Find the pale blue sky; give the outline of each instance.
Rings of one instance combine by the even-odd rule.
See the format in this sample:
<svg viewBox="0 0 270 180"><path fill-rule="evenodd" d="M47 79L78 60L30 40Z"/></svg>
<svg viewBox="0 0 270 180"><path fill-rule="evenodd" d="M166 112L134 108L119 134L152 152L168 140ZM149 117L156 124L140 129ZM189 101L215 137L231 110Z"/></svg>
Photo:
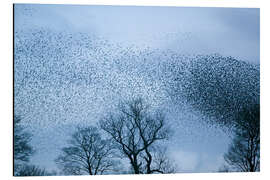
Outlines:
<svg viewBox="0 0 270 180"><path fill-rule="evenodd" d="M172 7L154 7L98 6L52 5L19 5L25 6L24 11L32 12L32 15L22 14L19 12L14 14L18 22L14 25L18 28L23 27L27 28L38 27L45 27L60 31L84 32L93 34L104 37L110 40L123 42L129 44L141 44L154 47L171 48L176 49L184 53L204 53L215 52L240 58L245 60L259 63L259 9L253 8L204 8Z"/></svg>

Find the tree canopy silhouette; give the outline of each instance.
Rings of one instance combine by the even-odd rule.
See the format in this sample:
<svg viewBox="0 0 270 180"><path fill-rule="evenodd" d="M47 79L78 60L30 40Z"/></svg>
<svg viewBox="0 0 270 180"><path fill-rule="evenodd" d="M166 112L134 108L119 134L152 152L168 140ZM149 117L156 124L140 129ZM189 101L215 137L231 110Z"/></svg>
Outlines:
<svg viewBox="0 0 270 180"><path fill-rule="evenodd" d="M151 113L149 106L147 106L141 98L139 98L128 102L122 103L119 106L119 112L114 114L110 114L109 116L104 118L100 123L101 128L109 134L115 143L121 154L128 159L132 167L133 173L137 174L148 173L146 174L159 173L167 173L172 172L173 167L168 169L162 168L164 164L170 162L164 159L168 157L155 156L158 154L155 146L158 145L158 142L166 140L169 136L170 130L166 123L164 114L159 111Z"/></svg>
<svg viewBox="0 0 270 180"><path fill-rule="evenodd" d="M31 140L31 134L25 131L23 127L20 123L21 123L21 118L18 116L14 116L14 159L15 161L19 161L28 162L30 157L34 152L34 151L31 145L29 144Z"/></svg>
<svg viewBox="0 0 270 180"><path fill-rule="evenodd" d="M43 169L37 166L33 165L28 165L26 164L22 166L18 171L16 175L17 176L52 176L57 174L56 172L52 171L53 172L48 172L47 170L43 168Z"/></svg>
<svg viewBox="0 0 270 180"><path fill-rule="evenodd" d="M235 134L232 142L227 153L224 156L225 161L228 163L233 170L247 172L254 172L260 170L260 106L257 104L249 108L245 108L240 112L235 124L234 129Z"/></svg>
<svg viewBox="0 0 270 180"><path fill-rule="evenodd" d="M74 133L69 141L69 146L63 148L62 153L55 161L63 171L65 174L70 175L70 174L79 175L85 174L92 175L104 174L105 172L112 171L115 165L116 165L112 155L113 151L110 141L102 138L100 133L99 133L97 128L93 126L82 128L78 128L76 132Z"/></svg>

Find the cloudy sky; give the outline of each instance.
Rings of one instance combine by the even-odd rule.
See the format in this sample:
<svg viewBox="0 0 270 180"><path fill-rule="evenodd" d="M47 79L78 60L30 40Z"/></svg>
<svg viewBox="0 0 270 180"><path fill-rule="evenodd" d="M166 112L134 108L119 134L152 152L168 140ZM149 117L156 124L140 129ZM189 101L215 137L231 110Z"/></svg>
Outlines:
<svg viewBox="0 0 270 180"><path fill-rule="evenodd" d="M162 62L167 62L166 55L160 55L159 52L170 51L187 56L218 53L223 56L232 56L240 60L259 65L259 9L219 8L151 7L101 6L45 5L15 4L15 9L15 46L18 50L15 59L15 89L18 93L15 97L15 114L22 116L23 122L33 135L32 143L37 152L31 160L34 164L50 169L56 169L54 161L67 140L75 124L93 124L99 120L111 104L117 100L139 95L147 99L152 105L167 109L167 119L175 126L174 134L169 143L170 156L175 159L179 167L179 172L215 172L223 163L223 154L227 149L230 139L224 130L209 125L203 120L208 118L193 109L187 104L176 105L169 100L158 71L162 69ZM34 77L30 72L34 73Z"/></svg>

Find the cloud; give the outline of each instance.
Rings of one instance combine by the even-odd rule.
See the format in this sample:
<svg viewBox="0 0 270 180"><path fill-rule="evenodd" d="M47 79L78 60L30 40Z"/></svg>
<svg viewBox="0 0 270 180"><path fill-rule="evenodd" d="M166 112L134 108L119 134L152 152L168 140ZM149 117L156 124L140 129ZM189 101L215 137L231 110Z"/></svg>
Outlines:
<svg viewBox="0 0 270 180"><path fill-rule="evenodd" d="M193 152L189 152L180 150L175 150L171 152L171 157L175 160L179 167L178 168L180 172L194 172L196 167L199 162L199 160L198 153Z"/></svg>
<svg viewBox="0 0 270 180"><path fill-rule="evenodd" d="M204 152L192 152L180 150L174 150L172 151L171 152L171 156L175 161L177 163L179 172L190 173L209 172L217 172L224 162L224 160L222 154L217 155L215 154Z"/></svg>

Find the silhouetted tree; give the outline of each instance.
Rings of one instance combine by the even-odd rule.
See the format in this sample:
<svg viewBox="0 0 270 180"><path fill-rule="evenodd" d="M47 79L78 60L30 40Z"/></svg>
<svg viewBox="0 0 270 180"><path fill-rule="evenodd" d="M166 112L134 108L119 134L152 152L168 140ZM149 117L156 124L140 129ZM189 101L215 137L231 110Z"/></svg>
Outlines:
<svg viewBox="0 0 270 180"><path fill-rule="evenodd" d="M34 153L33 149L29 143L31 140L31 134L23 130L25 129L20 125L21 119L19 116L14 116L14 160L18 160L22 161L27 162L29 161L29 157Z"/></svg>
<svg viewBox="0 0 270 180"><path fill-rule="evenodd" d="M149 107L145 104L141 98L125 103L121 103L119 107L119 113L111 114L107 117L99 122L101 127L105 131L111 136L121 153L125 157L129 159L130 163L135 174L140 174L145 173L149 174L157 172L160 173L167 173L161 168L157 166L153 166L156 160L154 154L155 154L154 149L155 143L167 139L170 131L168 127L165 123L165 118L163 113L159 112L151 113Z"/></svg>
<svg viewBox="0 0 270 180"><path fill-rule="evenodd" d="M24 130L23 126L19 123L21 123L21 119L20 117L15 115L14 118L14 140L13 138L14 144L14 153L13 151L14 159L14 175L16 175L18 170L19 170L23 163L29 162L29 160L30 156L33 155L34 151L31 145L29 144L31 140L32 135Z"/></svg>
<svg viewBox="0 0 270 180"><path fill-rule="evenodd" d="M62 148L62 154L55 161L67 176L69 174L80 175L85 174L93 175L102 174L109 171L112 171L115 164L112 156L113 150L111 144L109 140L102 139L102 138L96 127L91 126L84 128L78 128L76 132L72 136L71 140L69 142L70 146Z"/></svg>
<svg viewBox="0 0 270 180"><path fill-rule="evenodd" d="M33 165L29 165L25 164L26 165L22 165L20 169L18 171L16 175L17 176L50 176L57 175L57 173L55 172L49 172L43 168L43 169L38 167L38 166Z"/></svg>
<svg viewBox="0 0 270 180"><path fill-rule="evenodd" d="M239 116L235 123L234 132L235 133L232 144L230 146L228 152L224 156L225 161L236 171L251 172L260 171L260 105L254 105L251 107L247 107L243 108L239 115Z"/></svg>
<svg viewBox="0 0 270 180"><path fill-rule="evenodd" d="M153 159L151 165L151 173L163 173L161 174L168 173L175 173L177 168L177 166L167 155L167 148L160 146L155 146L152 150L153 157L151 158ZM148 162L148 160L145 161Z"/></svg>

